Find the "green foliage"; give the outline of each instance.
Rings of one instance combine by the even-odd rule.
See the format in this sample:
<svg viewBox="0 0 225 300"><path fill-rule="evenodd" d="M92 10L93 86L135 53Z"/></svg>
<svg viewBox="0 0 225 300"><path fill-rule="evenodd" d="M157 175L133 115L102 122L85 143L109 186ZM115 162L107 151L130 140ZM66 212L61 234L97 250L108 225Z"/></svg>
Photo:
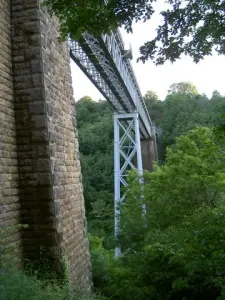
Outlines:
<svg viewBox="0 0 225 300"><path fill-rule="evenodd" d="M143 97L146 104L148 110L150 114L150 116L154 123L158 126L160 125L163 118L163 108L164 104L163 101L160 101L157 94L153 91L147 91L147 93Z"/></svg>
<svg viewBox="0 0 225 300"><path fill-rule="evenodd" d="M105 236L105 245L109 247L112 243L113 227L113 130L112 113L106 101L94 102L90 98L84 97L77 102L76 105L77 123L79 132L79 148L81 156L81 164L83 179L85 203L89 228L89 232L90 232L99 236Z"/></svg>
<svg viewBox="0 0 225 300"><path fill-rule="evenodd" d="M68 277L67 261L64 255L62 258L62 267L65 273L65 278L59 281L54 275L48 261L45 257L45 253L43 249L40 254L41 258L39 262L30 264L26 266L25 270L21 269L21 262L18 257L18 250L15 246L11 245L11 242L13 235L18 233L22 228L26 228L28 226L19 224L0 228L0 300L66 300L88 300L93 299L89 296L86 296L73 287L74 288L69 288L67 275ZM96 296L95 300L103 300L103 298Z"/></svg>
<svg viewBox="0 0 225 300"><path fill-rule="evenodd" d="M165 116L162 122L163 137L166 145L171 145L175 141L175 137L184 134L189 130L193 129L197 125L202 125L207 124L207 120L209 117L207 113L208 112L204 113L205 107L202 107L201 102L201 98L199 102L196 96L185 96L180 93L174 94L168 95L165 101L164 106L164 112L163 116Z"/></svg>
<svg viewBox="0 0 225 300"><path fill-rule="evenodd" d="M33 260L31 261L26 259L24 265L24 270L26 274L26 275L33 276L39 280L43 282L45 281L47 284L51 283L56 284L60 287L63 287L68 286L69 282L69 277L68 262L67 257L63 254L62 256L61 254L60 267L60 273L58 273L54 271L54 267L52 263L52 260L47 257L46 254L45 248L41 246L39 259L35 261Z"/></svg>
<svg viewBox="0 0 225 300"><path fill-rule="evenodd" d="M140 186L135 178L130 177L130 186L127 192L127 199L123 206L121 220L122 224L121 237L121 243L127 248L137 250L136 247L144 246L146 232L150 228L163 229L181 222L183 216L192 214L194 209L202 206L215 207L224 203L225 197L225 150L221 141L216 141L213 131L207 128L197 128L186 135L177 138L176 147L167 148L166 163L162 166L156 166L155 171L151 173L146 172L144 179L145 183L144 190ZM144 219L142 216L142 210L143 200L147 208L147 213ZM140 197L143 190L143 197Z"/></svg>
<svg viewBox="0 0 225 300"><path fill-rule="evenodd" d="M0 296L1 300L66 300L89 300L93 298L81 295L75 291L69 290L67 286L59 286L55 284L46 283L46 281L39 280L34 276L30 276L26 275L23 271L15 268L0 268ZM96 296L95 299L97 300L104 299Z"/></svg>
<svg viewBox="0 0 225 300"><path fill-rule="evenodd" d="M168 94L165 101L156 100L157 98L151 96L151 92L146 93L144 97L150 114L153 120L162 131L160 143L160 161L164 160L165 150L166 147L174 143L176 137L186 133L196 126L217 126L223 123L223 117L221 114L225 109L225 98L221 96L218 92L213 94L211 99L209 99L204 95L199 95L195 86L190 83L180 82L171 85L169 89Z"/></svg>
<svg viewBox="0 0 225 300"><path fill-rule="evenodd" d="M17 224L18 225L5 226L1 226L0 229L0 268L5 266L6 265L13 266L11 265L16 265L20 263L19 259L20 253L18 253L19 251L19 247L13 243L13 237L17 235L20 235L21 231L21 229L26 228L27 228L27 225Z"/></svg>
<svg viewBox="0 0 225 300"><path fill-rule="evenodd" d="M121 227L119 241L124 254L118 259L114 260L111 251L103 249L102 239L91 237L91 249L95 282L96 288L102 291L104 295L113 299L130 299L134 300L155 299L225 299L225 268L224 245L225 241L224 218L225 210L224 206L225 196L225 158L224 137L218 139L213 130L208 128L199 127L176 139L176 144L167 149L165 165L155 167L155 171L151 173L146 172L144 176L144 186L140 186L137 179L137 174L129 173L129 184L127 190L126 199L121 208ZM146 214L143 215L143 204L145 204Z"/></svg>
<svg viewBox="0 0 225 300"><path fill-rule="evenodd" d="M183 216L183 221L177 226L173 226L163 230L150 230L148 239L142 249L135 253L131 253L122 259L131 270L133 277L132 286L142 291L142 295L129 294L134 299L220 299L224 299L223 289L225 276L224 269L224 243L225 239L224 222L224 215L225 211L224 206L216 208L206 208L196 211L188 217Z"/></svg>
<svg viewBox="0 0 225 300"><path fill-rule="evenodd" d="M151 2L144 0L127 0L125 1L109 0L106 6L103 0L87 0L83 1L63 0L44 0L51 13L53 13L60 19L62 38L66 38L68 35L73 38L80 38L81 34L85 31L98 36L102 33L107 33L111 30L115 30L117 27L124 26L128 32L132 30L132 25L133 21L138 21L141 19L145 20L149 19L153 11Z"/></svg>
<svg viewBox="0 0 225 300"><path fill-rule="evenodd" d="M93 272L93 278L94 286L97 288L101 286L102 287L109 285L110 277L110 271L109 271L113 264L113 250L106 250L103 245L103 238L100 238L96 236L89 234L89 241L90 245L89 250L90 248L92 266Z"/></svg>
<svg viewBox="0 0 225 300"><path fill-rule="evenodd" d="M195 87L188 83L179 83L171 86L165 101L160 101L155 93L150 91L145 96L146 103L153 121L162 129L162 135L165 146L169 145L161 159L161 164L155 166L154 172L144 174L144 185L140 185L137 179L137 174L130 172L126 200L121 207L121 228L119 240L123 255L118 259L114 259L113 220L113 132L112 112L105 101L95 102L86 97L77 102L77 117L85 198L90 236L89 235L94 285L96 290L110 299L138 300L155 299L225 299L224 275L222 271L224 262L223 251L223 239L225 238L222 221L219 217L219 211L223 214L225 197L225 165L224 130L217 130L213 126L222 124L223 120L220 115L225 105L225 98L215 91L210 100L204 95L199 95ZM147 213L143 216L143 207L144 203ZM210 220L207 224L206 218Z"/></svg>
<svg viewBox="0 0 225 300"><path fill-rule="evenodd" d="M171 5L167 10L161 12L163 19L163 24L158 26L156 38L149 42L146 42L144 46L141 47L142 61L146 61L148 59L152 59L157 64L162 64L169 59L172 63L173 62L180 58L182 54L188 55L193 58L194 62L198 62L206 56L211 55L214 50L220 54L225 54L224 41L224 34L225 22L223 17L225 9L225 1L219 1L198 0L190 1L181 1L171 0L167 2Z"/></svg>
<svg viewBox="0 0 225 300"><path fill-rule="evenodd" d="M175 83L170 86L168 93L169 95L172 94L180 94L185 97L189 96L192 97L199 94L198 93L197 89L192 83L186 82L178 82L180 83Z"/></svg>
<svg viewBox="0 0 225 300"><path fill-rule="evenodd" d="M199 0L187 1L168 0L166 9L161 11L163 22L158 27L156 31L156 37L152 40L145 43L140 49L141 55L140 59L144 62L148 59L150 59L157 64L162 64L169 59L172 63L180 58L182 54L189 55L196 63L205 57L204 56L211 55L214 49L219 54L225 54L225 37L224 33L225 23L224 18L225 4L224 0L218 1ZM86 31L98 36L102 33L107 33L123 25L128 32L132 31L132 23L135 21L145 21L151 18L154 13L154 3L157 0L108 0L106 6L103 0L87 0L83 1L77 0L44 0L50 12L55 14L59 19L61 27L61 36L64 40L69 36L73 38L80 38L81 34Z"/></svg>

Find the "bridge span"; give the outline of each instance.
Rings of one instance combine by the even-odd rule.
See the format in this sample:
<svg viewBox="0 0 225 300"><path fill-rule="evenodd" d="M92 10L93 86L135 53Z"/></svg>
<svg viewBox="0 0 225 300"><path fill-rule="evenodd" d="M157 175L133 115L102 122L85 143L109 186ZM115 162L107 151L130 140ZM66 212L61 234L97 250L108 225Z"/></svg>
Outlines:
<svg viewBox="0 0 225 300"><path fill-rule="evenodd" d="M97 38L85 32L79 41L71 40L69 42L71 58L81 69L109 103L114 111L114 189L115 211L115 235L117 235L118 229L118 218L119 212L117 209L118 203L123 200L125 196L122 192L121 187L127 186L127 171L132 169L138 171L141 176L143 173L143 169L152 170L153 163L157 158L156 134L154 125L152 122L142 95L130 61L132 58L132 53L131 49L125 50L123 39L118 29L110 34L102 35Z"/></svg>

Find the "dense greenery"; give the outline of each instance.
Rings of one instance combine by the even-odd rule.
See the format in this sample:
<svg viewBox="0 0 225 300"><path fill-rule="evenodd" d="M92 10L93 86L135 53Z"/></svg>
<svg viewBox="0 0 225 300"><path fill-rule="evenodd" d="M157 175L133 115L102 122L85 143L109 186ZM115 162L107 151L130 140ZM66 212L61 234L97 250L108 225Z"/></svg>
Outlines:
<svg viewBox="0 0 225 300"><path fill-rule="evenodd" d="M78 293L69 291L68 287L66 286L61 287L55 284L46 283L41 280L37 279L35 275L31 276L26 275L23 271L15 268L9 268L5 269L0 269L0 299L3 300L90 300L90 298L83 296L79 295Z"/></svg>
<svg viewBox="0 0 225 300"><path fill-rule="evenodd" d="M96 35L99 35L103 32L108 32L117 28L124 25L127 31L132 31L132 25L133 21L138 21L141 19L148 20L153 12L151 2L144 0L127 0L125 1L109 0L105 6L105 0L87 0L83 1L63 0L46 0L45 3L52 13L56 14L60 21L61 25L61 32L63 37L67 37L68 35L79 38L84 31L87 31Z"/></svg>
<svg viewBox="0 0 225 300"><path fill-rule="evenodd" d="M214 50L221 54L225 54L225 21L224 17L225 9L225 0L198 0L186 1L170 0L164 2L166 3L161 12L163 20L162 24L159 24L156 33L156 37L152 40L147 42L140 48L142 61L149 59L153 60L157 64L162 64L167 60L173 62L180 58L182 54L189 55L196 63L207 55L211 55ZM97 35L103 32L107 32L121 26L125 27L127 31L132 31L132 23L135 21L145 21L151 18L155 14L154 5L157 0L108 0L106 5L104 0L87 0L83 1L77 0L46 0L45 2L52 13L56 14L60 21L62 36L64 39L68 36L79 38L84 31Z"/></svg>
<svg viewBox="0 0 225 300"><path fill-rule="evenodd" d="M145 173L144 201L147 207L147 213L143 218L142 207L142 200L140 186L132 173L126 201L122 207L120 244L124 254L120 259L113 261L112 252L104 249L101 245L101 239L91 238L95 285L107 296L111 299L218 299L225 299L224 289L225 277L225 256L224 252L225 234L224 228L225 198L225 157L224 140L217 139L212 129L201 127L191 131L186 135L178 138L175 145L167 150L166 162L163 166L159 167L152 173Z"/></svg>
<svg viewBox="0 0 225 300"><path fill-rule="evenodd" d="M165 147L175 142L175 137L182 135L197 125L208 126L216 126L222 124L223 122L221 114L225 109L225 99L220 95L218 91L214 91L212 96L209 100L204 94L200 96L195 86L190 83L182 82L171 85L167 95L165 101L160 101L154 92L147 92L144 98L153 120L163 131L161 142L164 146L164 149L162 149L161 154L163 156Z"/></svg>
<svg viewBox="0 0 225 300"><path fill-rule="evenodd" d="M110 246L112 242L113 220L113 184L114 180L113 167L113 115L106 101L94 102L89 97L85 97L76 103L77 125L79 136L79 146L83 179L85 203L89 226L89 232L90 232L99 236L104 236L106 244Z"/></svg>
<svg viewBox="0 0 225 300"><path fill-rule="evenodd" d="M76 103L77 120L86 209L88 219L90 247L95 291L108 299L139 300L194 299L225 299L225 256L224 252L225 238L225 140L223 128L216 130L221 123L221 111L224 111L225 98L215 91L210 99L198 93L196 87L189 83L176 83L171 86L164 101L159 100L156 94L150 90L144 97L151 116L161 133L160 138L161 151L160 161L152 173L144 172L144 187L139 185L136 173L130 173L125 202L121 206L120 232L118 242L122 250L122 257L114 259L113 216L113 131L112 112L105 100L97 102L86 96ZM23 272L10 265L4 254L3 242L7 234L0 231L1 240L0 247L0 294L2 300L15 299L84 299L68 289L67 282L56 284L50 277L43 274L43 264L40 268L34 267L32 272ZM147 213L143 215L143 202Z"/></svg>
<svg viewBox="0 0 225 300"><path fill-rule="evenodd" d="M26 228L26 225L18 225L14 226L0 227L0 299L3 300L91 300L94 296L96 300L103 300L103 298L97 295L93 296L84 294L81 290L79 286L69 286L68 274L65 274L65 278L56 278L55 274L53 274L52 269L47 258L43 256L39 262L30 262L26 261L26 266L22 270L20 258L21 256L18 252L18 248L9 243L12 239L12 235L14 234L23 227Z"/></svg>
<svg viewBox="0 0 225 300"><path fill-rule="evenodd" d="M178 83L172 85L165 100L161 102L155 93L150 91L144 97L152 118L161 131L161 152L160 163L152 174L145 172L144 198L135 174L131 173L127 193L127 198L121 209L121 227L119 242L124 255L118 259L114 260L113 225L113 133L112 113L105 101L96 102L85 96L76 105L82 168L89 230L89 236L95 288L110 299L206 299L225 299L225 260L224 253L225 233L224 229L225 171L224 134L219 135L216 129L221 122L221 113L225 105L225 99L216 90L210 99L198 93L196 87L189 83ZM143 218L142 205L143 198L147 208L147 213Z"/></svg>

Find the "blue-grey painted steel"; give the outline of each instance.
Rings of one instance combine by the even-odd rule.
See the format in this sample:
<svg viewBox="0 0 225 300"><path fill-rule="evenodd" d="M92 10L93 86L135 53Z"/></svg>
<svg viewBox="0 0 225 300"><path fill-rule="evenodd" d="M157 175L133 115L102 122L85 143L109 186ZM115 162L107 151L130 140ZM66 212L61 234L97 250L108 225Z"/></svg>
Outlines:
<svg viewBox="0 0 225 300"><path fill-rule="evenodd" d="M119 206L126 196L125 192L120 188L128 186L127 180L128 176L127 171L130 170L137 170L138 174L140 177L140 183L143 183L142 177L143 175L143 171L141 151L141 147L139 119L139 115L136 111L136 113L124 114L114 114L114 230L115 238L117 238L119 231L120 215ZM121 253L119 246L115 248L115 257L119 257ZM145 212L145 208L143 205L143 213Z"/></svg>
<svg viewBox="0 0 225 300"><path fill-rule="evenodd" d="M71 40L69 41L71 57L83 71L111 105L116 113L131 113L138 112L140 120L140 130L141 138L152 138L152 123L142 96L135 76L129 58L127 57L122 38L118 30L110 35L102 35L98 39L87 33L83 34L83 38L78 41Z"/></svg>

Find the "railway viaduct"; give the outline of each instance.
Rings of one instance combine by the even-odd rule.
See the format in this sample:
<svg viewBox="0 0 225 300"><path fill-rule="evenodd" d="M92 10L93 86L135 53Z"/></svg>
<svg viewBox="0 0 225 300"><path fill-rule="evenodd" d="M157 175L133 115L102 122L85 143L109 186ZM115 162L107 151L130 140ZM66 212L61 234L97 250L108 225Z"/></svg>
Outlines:
<svg viewBox="0 0 225 300"><path fill-rule="evenodd" d="M76 125L75 103L73 98L72 81L70 67L70 56L79 66L105 97L117 114L114 118L115 148L114 160L115 166L115 203L121 200L120 185L126 185L125 172L127 167L137 168L141 174L143 169L152 170L154 160L157 160L156 134L139 88L128 56L124 54L122 38L118 31L110 36L101 37L97 40L86 33L81 47L75 40L69 43L58 43L59 29L57 20L49 16L40 0L0 0L0 226L27 224L27 228L15 231L10 237L10 242L20 253L21 260L39 260L42 251L51 264L53 270L60 275L63 271L63 261L68 264L68 274L70 279L76 286L88 291L92 287L90 258L89 254L83 193ZM128 138L130 147L122 145ZM117 219L115 219L115 233L117 230ZM135 134L134 139L131 132Z"/></svg>

